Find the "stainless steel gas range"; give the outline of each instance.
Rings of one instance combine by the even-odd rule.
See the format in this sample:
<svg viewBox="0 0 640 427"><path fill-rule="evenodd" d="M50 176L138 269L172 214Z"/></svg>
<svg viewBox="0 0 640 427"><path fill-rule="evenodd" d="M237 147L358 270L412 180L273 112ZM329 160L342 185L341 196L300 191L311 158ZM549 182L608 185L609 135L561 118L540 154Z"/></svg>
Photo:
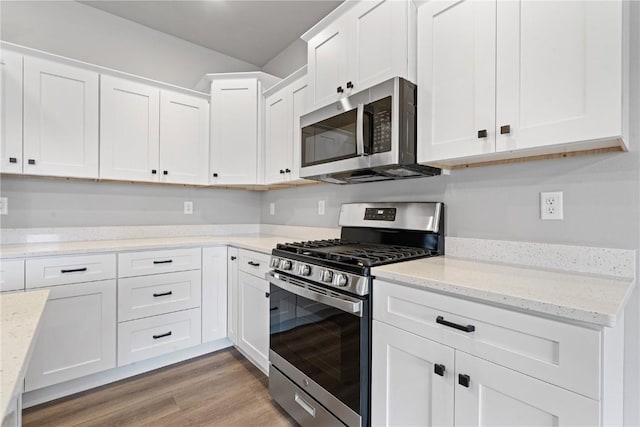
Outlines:
<svg viewBox="0 0 640 427"><path fill-rule="evenodd" d="M371 298L375 298L375 291L372 287L371 267L444 254L444 206L440 203L358 203L342 205L340 214L341 238L337 239L280 244L272 251L271 270L266 274L270 284L270 364L269 391L275 401L303 426L368 426L370 422Z"/></svg>

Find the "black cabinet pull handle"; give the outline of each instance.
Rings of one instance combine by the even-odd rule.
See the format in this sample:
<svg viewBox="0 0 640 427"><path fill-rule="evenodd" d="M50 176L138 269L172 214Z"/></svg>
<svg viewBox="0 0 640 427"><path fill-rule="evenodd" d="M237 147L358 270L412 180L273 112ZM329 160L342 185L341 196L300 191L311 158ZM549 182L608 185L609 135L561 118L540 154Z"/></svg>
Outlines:
<svg viewBox="0 0 640 427"><path fill-rule="evenodd" d="M291 171L288 167L286 170L285 168L285 173L291 173Z"/></svg>
<svg viewBox="0 0 640 427"><path fill-rule="evenodd" d="M169 331L169 332L162 334L157 335L153 335L153 339L159 339L165 337L170 336L172 335L172 331Z"/></svg>
<svg viewBox="0 0 640 427"><path fill-rule="evenodd" d="M487 136L487 130L485 129L481 130L480 129L477 133L477 137L480 139L481 138L486 138Z"/></svg>
<svg viewBox="0 0 640 427"><path fill-rule="evenodd" d="M444 374L446 369L445 365L441 364L434 364L434 373L440 376L444 376Z"/></svg>
<svg viewBox="0 0 640 427"><path fill-rule="evenodd" d="M511 132L510 125L505 125L500 127L500 133L503 134L510 134Z"/></svg>
<svg viewBox="0 0 640 427"><path fill-rule="evenodd" d="M250 261L249 260L248 265L255 267L259 267L260 265L260 263L252 262L254 261Z"/></svg>
<svg viewBox="0 0 640 427"><path fill-rule="evenodd" d="M352 89L354 86L352 82L350 81L346 83L346 87L350 89Z"/></svg>
<svg viewBox="0 0 640 427"><path fill-rule="evenodd" d="M475 326L473 325L462 325L451 322L444 320L443 316L437 316L436 321L436 323L440 324L456 329L469 333L475 331Z"/></svg>
<svg viewBox="0 0 640 427"><path fill-rule="evenodd" d="M10 163L17 163L17 158L13 157L10 157L9 160Z"/></svg>
<svg viewBox="0 0 640 427"><path fill-rule="evenodd" d="M166 264L171 263L174 261L170 259L169 260L153 261L153 264Z"/></svg>
<svg viewBox="0 0 640 427"><path fill-rule="evenodd" d="M236 256L232 256L230 257L231 261L234 261L238 258Z"/></svg>
<svg viewBox="0 0 640 427"><path fill-rule="evenodd" d="M61 273L70 273L79 272L83 272L87 271L87 268L85 267L81 268L71 269L63 269L62 268Z"/></svg>
<svg viewBox="0 0 640 427"><path fill-rule="evenodd" d="M279 309L279 307L277 306L270 308L270 311L275 311Z"/></svg>
<svg viewBox="0 0 640 427"><path fill-rule="evenodd" d="M153 297L159 297L172 295L172 291L168 291L168 292L159 293L155 293L154 292Z"/></svg>
<svg viewBox="0 0 640 427"><path fill-rule="evenodd" d="M343 93L344 91L342 87L343 86L338 86L337 89L337 93Z"/></svg>
<svg viewBox="0 0 640 427"><path fill-rule="evenodd" d="M153 174L157 174L157 170L156 169L152 169L151 172Z"/></svg>
<svg viewBox="0 0 640 427"><path fill-rule="evenodd" d="M31 165L35 165L36 163L35 159L28 159L28 164Z"/></svg>
<svg viewBox="0 0 640 427"><path fill-rule="evenodd" d="M270 297L270 293L269 292L265 292L265 298L269 298Z"/></svg>
<svg viewBox="0 0 640 427"><path fill-rule="evenodd" d="M168 175L168 171L166 170L164 170L163 173L163 175Z"/></svg>
<svg viewBox="0 0 640 427"><path fill-rule="evenodd" d="M282 174L284 174L286 172L282 169L280 169L279 173Z"/></svg>
<svg viewBox="0 0 640 427"><path fill-rule="evenodd" d="M214 177L218 177L218 173L213 173L213 177L216 178Z"/></svg>
<svg viewBox="0 0 640 427"><path fill-rule="evenodd" d="M470 383L470 376L468 375L463 374L459 374L458 379L458 383L463 386L468 388Z"/></svg>

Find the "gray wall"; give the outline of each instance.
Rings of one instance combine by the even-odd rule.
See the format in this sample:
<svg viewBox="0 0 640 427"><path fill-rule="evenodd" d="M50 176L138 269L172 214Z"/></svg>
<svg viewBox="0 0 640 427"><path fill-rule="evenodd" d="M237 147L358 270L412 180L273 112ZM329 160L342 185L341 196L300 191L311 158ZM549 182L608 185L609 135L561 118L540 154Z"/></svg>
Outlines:
<svg viewBox="0 0 640 427"><path fill-rule="evenodd" d="M243 223L258 223L260 219L260 194L256 192L147 184L134 184L26 177L3 176L0 182L0 194L9 199L9 215L0 217L1 228L10 228L133 225L177 225ZM195 212L191 215L183 214L183 201L193 201Z"/></svg>
<svg viewBox="0 0 640 427"><path fill-rule="evenodd" d="M197 45L74 1L4 1L0 2L0 39L14 43L106 67L181 86L191 88L207 73L216 72L252 71L260 68L230 56Z"/></svg>
<svg viewBox="0 0 640 427"><path fill-rule="evenodd" d="M270 74L283 78L307 64L307 43L300 39L299 38L263 66L262 70Z"/></svg>

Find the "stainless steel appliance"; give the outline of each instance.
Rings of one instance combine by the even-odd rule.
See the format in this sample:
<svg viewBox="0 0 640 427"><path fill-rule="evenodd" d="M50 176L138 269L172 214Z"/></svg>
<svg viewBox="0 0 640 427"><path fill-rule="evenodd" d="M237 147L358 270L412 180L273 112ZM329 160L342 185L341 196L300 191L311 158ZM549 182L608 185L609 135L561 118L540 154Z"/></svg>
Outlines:
<svg viewBox="0 0 640 427"><path fill-rule="evenodd" d="M271 270L266 274L270 284L270 366L269 389L273 399L303 426L369 426L371 334L371 297L375 298L375 291L372 287L371 268L386 264L444 254L444 206L440 203L359 203L342 205L340 214L341 238L337 239L280 244L272 251Z"/></svg>
<svg viewBox="0 0 640 427"><path fill-rule="evenodd" d="M417 164L417 155L416 86L409 81L396 77L366 90L359 92L323 108L307 114L301 117L301 163L300 176L304 178L339 184L366 182L426 176L439 175L441 171L437 168Z"/></svg>

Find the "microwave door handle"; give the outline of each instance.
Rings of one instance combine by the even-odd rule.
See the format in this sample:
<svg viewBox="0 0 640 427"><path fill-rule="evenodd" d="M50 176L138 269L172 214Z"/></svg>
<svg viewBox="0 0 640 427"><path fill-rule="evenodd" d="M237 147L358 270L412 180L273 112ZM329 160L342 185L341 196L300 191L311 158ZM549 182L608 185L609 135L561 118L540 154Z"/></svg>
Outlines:
<svg viewBox="0 0 640 427"><path fill-rule="evenodd" d="M267 272L264 277L272 284L282 289L299 296L324 304L328 305L359 317L363 317L362 308L362 301L351 301L330 296L313 291L313 290L291 284L279 278L272 272Z"/></svg>
<svg viewBox="0 0 640 427"><path fill-rule="evenodd" d="M357 112L356 135L356 152L357 156L365 156L369 154L364 151L364 104L357 104Z"/></svg>

